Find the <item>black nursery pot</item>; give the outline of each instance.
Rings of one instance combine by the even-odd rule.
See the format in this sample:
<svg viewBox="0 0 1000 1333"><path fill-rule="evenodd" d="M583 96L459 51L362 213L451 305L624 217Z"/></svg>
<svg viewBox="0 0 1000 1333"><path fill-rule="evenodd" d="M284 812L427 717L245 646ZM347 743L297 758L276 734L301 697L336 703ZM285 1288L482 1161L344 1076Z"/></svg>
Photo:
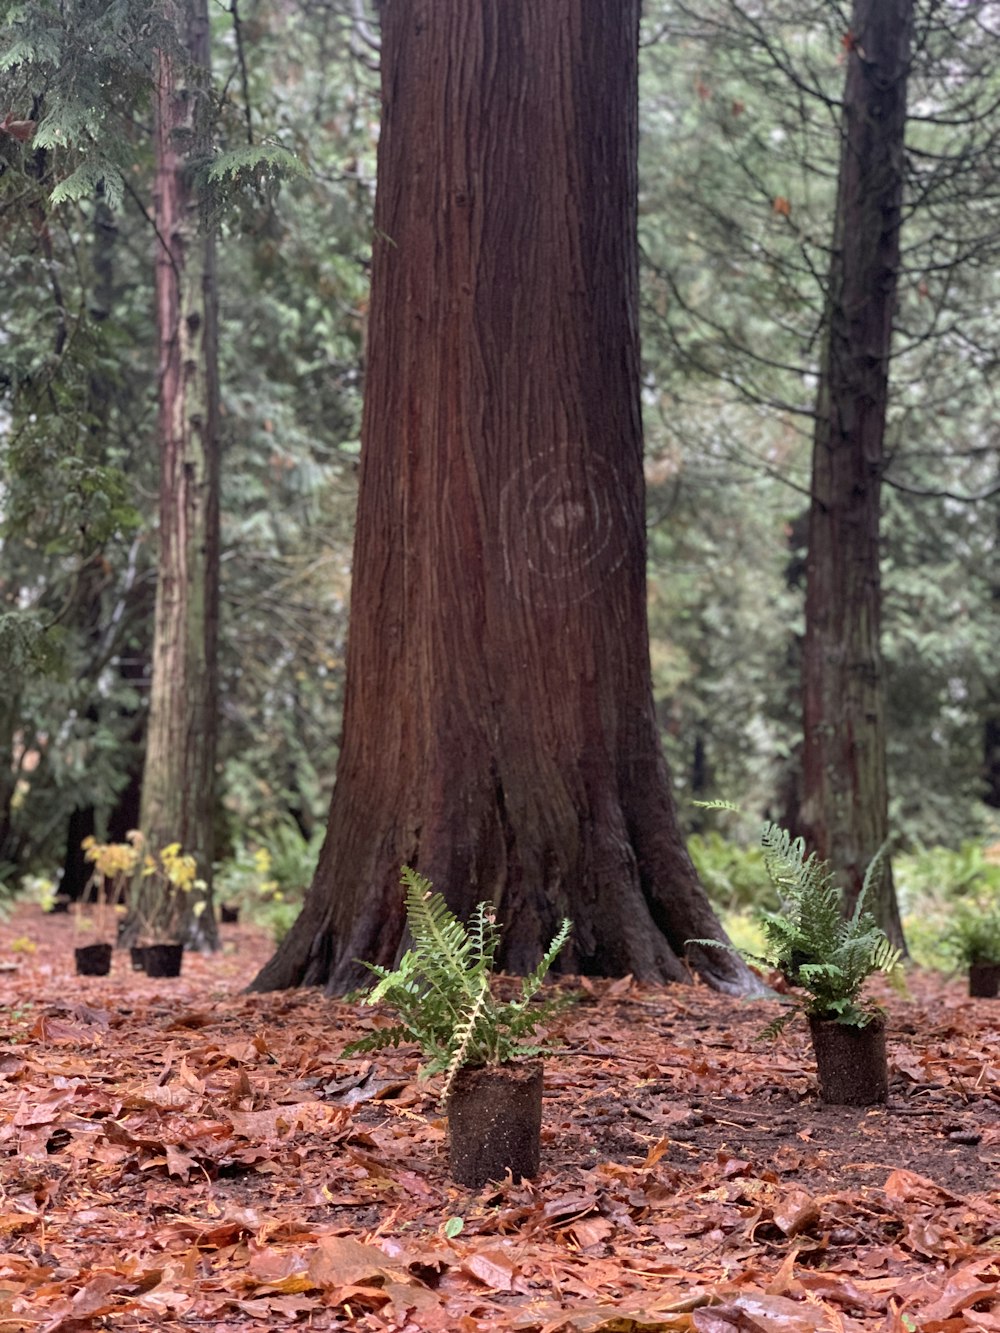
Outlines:
<svg viewBox="0 0 1000 1333"><path fill-rule="evenodd" d="M178 977L181 972L183 949L183 944L161 943L146 946L141 952L144 969L148 977Z"/></svg>
<svg viewBox="0 0 1000 1333"><path fill-rule="evenodd" d="M112 960L113 946L109 943L97 943L80 947L74 950L77 975L104 976L110 973Z"/></svg>
<svg viewBox="0 0 1000 1333"><path fill-rule="evenodd" d="M450 1174L456 1183L478 1190L490 1180L503 1180L508 1169L515 1181L536 1176L539 1170L542 1111L543 1069L540 1060L500 1065L461 1069L455 1077L448 1099L449 1155Z"/></svg>
<svg viewBox="0 0 1000 1333"><path fill-rule="evenodd" d="M238 923L240 911L238 906L224 903L220 905L220 922L223 924L234 924Z"/></svg>
<svg viewBox="0 0 1000 1333"><path fill-rule="evenodd" d="M833 1021L810 1018L809 1023L818 1070L821 1100L830 1104L849 1105L871 1105L886 1101L889 1092L884 1020L874 1019L863 1029Z"/></svg>
<svg viewBox="0 0 1000 1333"><path fill-rule="evenodd" d="M129 952L132 970L140 972L145 970L145 946L130 946Z"/></svg>
<svg viewBox="0 0 1000 1333"><path fill-rule="evenodd" d="M1000 964L988 963L971 963L969 967L969 997L996 998L1000 989Z"/></svg>

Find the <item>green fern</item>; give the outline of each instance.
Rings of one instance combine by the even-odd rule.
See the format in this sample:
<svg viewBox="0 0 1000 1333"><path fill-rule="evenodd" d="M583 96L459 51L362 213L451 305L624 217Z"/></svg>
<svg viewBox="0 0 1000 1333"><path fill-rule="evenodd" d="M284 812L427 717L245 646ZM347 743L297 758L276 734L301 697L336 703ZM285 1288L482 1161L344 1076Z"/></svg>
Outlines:
<svg viewBox="0 0 1000 1333"><path fill-rule="evenodd" d="M806 993L803 999L790 1001L789 1011L769 1024L762 1035L775 1036L799 1011L810 1017L863 1028L876 1016L877 1010L858 1001L865 981L876 972L896 974L901 955L865 908L866 899L882 868L882 850L870 862L854 912L846 919L830 866L812 853L806 855L804 841L773 824L766 824L762 834L764 865L779 898L779 910L761 912L758 919L766 941L762 956L744 953L746 960L781 972L790 984ZM688 943L726 948L731 947L712 940L693 940Z"/></svg>
<svg viewBox="0 0 1000 1333"><path fill-rule="evenodd" d="M976 964L1000 964L1000 903L981 894L974 900L960 903L955 909L942 938L942 943L960 964L967 967Z"/></svg>
<svg viewBox="0 0 1000 1333"><path fill-rule="evenodd" d="M420 1075L445 1074L441 1097L445 1099L460 1067L504 1063L513 1057L541 1054L544 1048L524 1042L555 1009L556 1002L530 1005L557 955L568 939L572 924L565 919L535 971L522 979L519 998L503 1002L493 994L490 981L502 935L491 904L483 901L476 906L467 925L457 919L427 879L406 866L402 872L408 927L413 943L393 971L377 964L365 964L379 979L361 1003L384 1003L396 1012L399 1022L380 1029L345 1047L344 1055L373 1051L411 1041L420 1047L425 1060Z"/></svg>

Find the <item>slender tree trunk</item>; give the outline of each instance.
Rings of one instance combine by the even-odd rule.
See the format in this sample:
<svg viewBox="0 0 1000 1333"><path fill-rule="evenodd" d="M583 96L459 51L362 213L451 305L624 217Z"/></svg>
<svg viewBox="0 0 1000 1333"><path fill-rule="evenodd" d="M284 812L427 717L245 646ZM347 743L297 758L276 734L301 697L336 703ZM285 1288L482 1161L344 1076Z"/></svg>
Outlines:
<svg viewBox="0 0 1000 1333"><path fill-rule="evenodd" d="M211 123L208 13L205 0L167 0L167 13L175 25L185 58L162 50L157 61L155 218L157 227L156 288L159 348L160 540L147 747L143 779L141 825L149 843L156 848L175 841L196 858L200 876L210 883L213 853L219 559L217 317L214 236L192 178L192 164L207 153ZM216 943L211 910L187 924L190 942Z"/></svg>
<svg viewBox="0 0 1000 1333"><path fill-rule="evenodd" d="M1000 707L995 700L991 700L991 710L983 725L983 771L984 803L994 809L1000 808Z"/></svg>
<svg viewBox="0 0 1000 1333"><path fill-rule="evenodd" d="M342 749L324 849L303 912L254 988L320 984L339 992L366 976L356 959L392 962L404 936L399 870L405 862L427 874L461 916L482 899L493 900L506 927L500 963L513 972L532 968L563 914L576 923L560 966L586 973L684 981L686 939L721 935L680 836L654 719L646 621L645 540L637 323L636 173L638 0L386 0L381 9L383 93L369 350ZM754 985L740 961L722 950L695 951L696 965L713 984L734 992Z"/></svg>
<svg viewBox="0 0 1000 1333"><path fill-rule="evenodd" d="M994 672L987 680L982 715L982 798L985 804L994 809L1000 808L1000 685ZM1000 609L1000 514L994 518L994 537L988 560L990 595L990 618L995 626Z"/></svg>
<svg viewBox="0 0 1000 1333"><path fill-rule="evenodd" d="M891 343L899 261L906 95L914 0L856 0L847 46L841 158L828 306L828 331L818 399L810 516L803 674L805 750L802 821L809 844L833 864L851 904L860 892L866 865L888 837L888 812L884 686L880 646L880 496ZM895 942L902 943L902 934L889 865L869 906Z"/></svg>
<svg viewBox="0 0 1000 1333"><path fill-rule="evenodd" d="M91 275L87 304L88 314L95 326L101 326L112 312L114 301L114 254L117 232L114 215L106 203L102 181L96 189L91 257ZM82 840L95 834L97 827L97 810L92 802L70 811L67 823L66 844L59 886L59 897L75 902L83 898L94 867L84 858ZM87 412L87 432L99 458L105 447L114 386L107 359L100 358L90 373ZM98 571L95 562L81 580L79 602L75 609L78 628L91 648L101 639L103 578L95 577ZM98 701L92 696L84 716L96 724L100 715Z"/></svg>
<svg viewBox="0 0 1000 1333"><path fill-rule="evenodd" d="M20 842L14 823L14 798L17 790L18 770L15 760L15 738L20 718L21 692L20 681L15 680L5 689L0 691L0 883L14 877L19 862ZM4 590L0 586L0 605L11 600L3 595Z"/></svg>

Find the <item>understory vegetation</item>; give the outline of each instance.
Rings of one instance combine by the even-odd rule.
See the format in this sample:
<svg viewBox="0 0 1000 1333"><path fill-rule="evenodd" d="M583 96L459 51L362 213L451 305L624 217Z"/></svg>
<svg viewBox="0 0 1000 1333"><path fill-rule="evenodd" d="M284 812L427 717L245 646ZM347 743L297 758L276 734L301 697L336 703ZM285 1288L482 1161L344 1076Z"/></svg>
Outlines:
<svg viewBox="0 0 1000 1333"><path fill-rule="evenodd" d="M917 965L948 973L957 971L964 965L948 935L957 917L970 908L977 919L1000 904L1000 839L989 844L966 840L957 847L921 846L897 854L892 861L910 959ZM763 868L763 854L759 844L740 844L717 832L693 835L688 846L704 883L735 947L759 955L767 942L759 923L760 913L774 910L778 900Z"/></svg>

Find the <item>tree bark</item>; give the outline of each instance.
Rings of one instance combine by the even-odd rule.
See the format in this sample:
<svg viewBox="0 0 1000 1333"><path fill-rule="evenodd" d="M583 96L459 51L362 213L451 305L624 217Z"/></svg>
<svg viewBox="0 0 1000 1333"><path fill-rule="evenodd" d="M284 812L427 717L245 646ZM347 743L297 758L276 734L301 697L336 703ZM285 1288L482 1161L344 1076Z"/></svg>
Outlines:
<svg viewBox="0 0 1000 1333"><path fill-rule="evenodd" d="M913 17L913 0L855 0L851 30L845 38L847 68L833 256L829 280L827 337L821 372L814 442L803 659L804 753L802 824L809 845L833 864L851 906L859 894L867 864L889 836L885 711L880 639L880 497L892 332L899 263L907 80ZM869 907L895 943L904 943L889 863Z"/></svg>
<svg viewBox="0 0 1000 1333"><path fill-rule="evenodd" d="M210 883L213 858L219 558L217 320L214 235L192 177L192 164L207 155L211 125L208 11L205 0L166 0L166 14L174 24L185 58L163 49L157 59L155 220L157 229L156 290L159 357L160 516L158 573L147 744L142 790L141 827L150 845L159 848L175 841L196 858L200 876ZM210 909L186 925L188 943L216 944L215 925Z"/></svg>
<svg viewBox="0 0 1000 1333"><path fill-rule="evenodd" d="M499 963L514 973L532 969L564 914L576 924L559 964L564 970L658 981L690 979L682 958L688 937L723 938L680 837L654 718L648 652L637 310L636 190L638 0L386 0L381 9L383 111L373 260L371 320L342 747L325 845L300 919L252 985L259 990L314 983L339 993L368 976L357 959L391 963L400 953L404 929L399 867L417 866L463 917L479 900L492 899L506 928ZM735 955L693 949L693 962L712 985L734 992L753 988L753 978Z"/></svg>

